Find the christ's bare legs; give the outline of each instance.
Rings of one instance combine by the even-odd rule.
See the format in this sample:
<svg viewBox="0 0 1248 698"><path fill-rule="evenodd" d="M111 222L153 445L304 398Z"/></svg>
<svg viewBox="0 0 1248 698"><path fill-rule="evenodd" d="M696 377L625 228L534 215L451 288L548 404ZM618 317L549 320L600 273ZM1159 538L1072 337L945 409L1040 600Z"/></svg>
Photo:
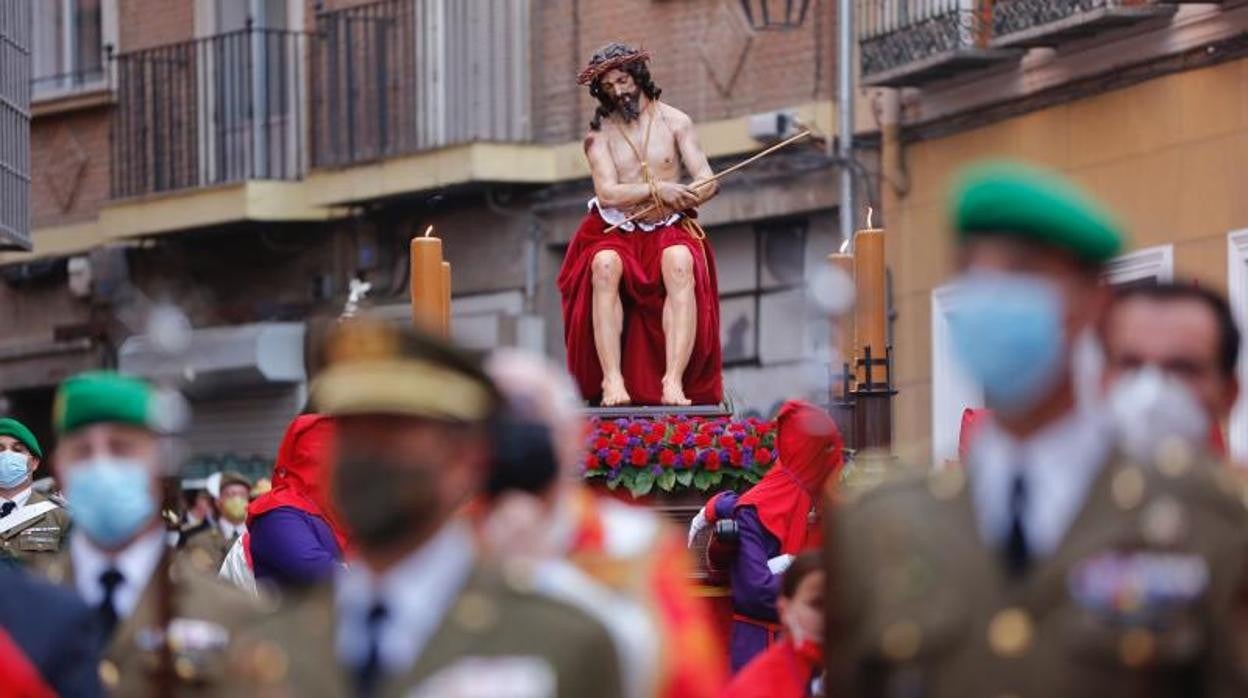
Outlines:
<svg viewBox="0 0 1248 698"><path fill-rule="evenodd" d="M623 326L623 309L619 291L619 283L623 273L622 262L618 254L612 250L602 250L595 254L592 261L592 317L595 345L603 372L603 406L616 406L629 404L631 399L626 389L621 370L621 338Z"/></svg>
<svg viewBox="0 0 1248 698"><path fill-rule="evenodd" d="M683 388L683 375L691 357L696 331L697 300L694 291L693 258L688 246L674 245L664 249L661 262L662 275L667 295L663 311L662 323L665 336L666 356L666 369L662 381L662 401L664 405L687 406L692 403L685 395Z"/></svg>

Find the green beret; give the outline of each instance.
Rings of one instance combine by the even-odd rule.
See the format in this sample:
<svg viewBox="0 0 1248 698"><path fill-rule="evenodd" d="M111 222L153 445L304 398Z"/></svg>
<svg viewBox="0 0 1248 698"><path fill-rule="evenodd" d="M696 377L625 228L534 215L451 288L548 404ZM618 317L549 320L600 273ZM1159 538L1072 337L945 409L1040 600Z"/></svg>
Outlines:
<svg viewBox="0 0 1248 698"><path fill-rule="evenodd" d="M40 445L34 435L27 427L17 420L10 418L0 418L0 436L9 436L14 438L26 446L29 451L35 456L42 459L43 455Z"/></svg>
<svg viewBox="0 0 1248 698"><path fill-rule="evenodd" d="M58 434L65 434L82 427L98 423L120 423L151 429L153 425L153 394L149 385L144 381L109 371L94 371L79 374L68 379L61 385L55 398L53 419L54 427Z"/></svg>
<svg viewBox="0 0 1248 698"><path fill-rule="evenodd" d="M954 191L952 207L953 224L960 242L979 235L1013 235L1067 251L1084 261L1101 265L1119 254L1123 247L1123 234L1119 223L1101 206L1056 175L1016 163L998 162L975 166L965 171Z"/></svg>

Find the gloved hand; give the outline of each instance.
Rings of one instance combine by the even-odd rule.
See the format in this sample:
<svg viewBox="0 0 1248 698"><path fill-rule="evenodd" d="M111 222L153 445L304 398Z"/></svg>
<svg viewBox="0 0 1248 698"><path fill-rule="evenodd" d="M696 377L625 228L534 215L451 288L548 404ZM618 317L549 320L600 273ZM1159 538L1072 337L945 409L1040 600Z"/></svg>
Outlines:
<svg viewBox="0 0 1248 698"><path fill-rule="evenodd" d="M688 534L687 548L692 548L697 535L708 526L708 524L704 509L700 509L691 522Z"/></svg>
<svg viewBox="0 0 1248 698"><path fill-rule="evenodd" d="M769 569L773 575L778 575L784 573L789 567L796 556L789 554L785 554L769 559L767 564Z"/></svg>

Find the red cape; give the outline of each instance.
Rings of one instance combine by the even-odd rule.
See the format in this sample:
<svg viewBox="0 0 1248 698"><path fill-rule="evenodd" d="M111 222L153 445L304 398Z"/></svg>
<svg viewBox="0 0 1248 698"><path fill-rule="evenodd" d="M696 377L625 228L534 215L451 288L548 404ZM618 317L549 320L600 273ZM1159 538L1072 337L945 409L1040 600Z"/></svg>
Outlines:
<svg viewBox="0 0 1248 698"><path fill-rule="evenodd" d="M271 490L255 499L248 507L248 526L255 518L280 507L291 507L323 519L332 530L341 551L345 554L349 548L347 536L329 501L329 486L336 431L330 418L312 414L297 416L289 426L280 445L275 464Z"/></svg>
<svg viewBox="0 0 1248 698"><path fill-rule="evenodd" d="M570 243L557 282L561 293L568 369L577 382L583 396L593 404L601 400L603 374L594 341L592 313L592 259L601 250L614 250L621 258L624 267L619 289L625 317L621 343L622 371L633 405L659 405L662 397L661 379L665 370L666 352L662 318L666 293L661 274L661 255L668 246L684 245L693 256L697 322L694 347L682 381L686 395L695 404L719 404L722 400L722 364L720 343L718 286L714 256L708 241L696 239L679 223L649 232L604 232L607 226L595 209L586 216Z"/></svg>
<svg viewBox="0 0 1248 698"><path fill-rule="evenodd" d="M739 671L723 694L723 698L805 698L809 684L815 673L820 669L821 661L804 653L797 652L791 640L786 637L773 644L765 651L758 655Z"/></svg>
<svg viewBox="0 0 1248 698"><path fill-rule="evenodd" d="M839 469L843 462L843 440L835 423L826 412L808 403L791 400L782 406L776 420L778 460L760 482L739 498L737 506L754 506L763 526L779 540L781 554L795 554L820 543L819 527L810 525L809 512L818 499L827 478Z"/></svg>

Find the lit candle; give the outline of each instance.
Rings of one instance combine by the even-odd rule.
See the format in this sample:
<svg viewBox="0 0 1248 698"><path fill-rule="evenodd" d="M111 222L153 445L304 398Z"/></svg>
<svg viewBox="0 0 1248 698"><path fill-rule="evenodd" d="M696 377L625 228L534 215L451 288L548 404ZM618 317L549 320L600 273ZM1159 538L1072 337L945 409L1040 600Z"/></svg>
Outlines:
<svg viewBox="0 0 1248 698"><path fill-rule="evenodd" d="M858 366L857 377L860 386L866 387L869 382L882 383L887 379L883 363L874 363L884 361L887 357L885 242L884 230L871 227L871 213L869 208L866 228L855 233L853 263L856 293L854 326L855 336L855 355L859 358L865 358L869 349L873 365L869 373L866 366Z"/></svg>
<svg viewBox="0 0 1248 698"><path fill-rule="evenodd" d="M442 242L440 238L432 236L433 226L429 225L423 236L413 238L410 245L410 289L413 323L430 332L441 333L443 321L442 298L443 293L442 250Z"/></svg>
<svg viewBox="0 0 1248 698"><path fill-rule="evenodd" d="M831 367L834 375L838 376L832 387L833 397L844 399L847 386L852 390L855 361L855 325L852 307L834 318L834 342L838 350L837 363ZM854 278L854 258L852 254L842 251L827 255L827 260L832 267L844 275L851 283ZM840 376L848 364L850 376L849 387ZM847 249L848 239L842 249Z"/></svg>
<svg viewBox="0 0 1248 698"><path fill-rule="evenodd" d="M441 264L441 293L443 317L443 335L450 338L451 320L452 283L451 270L451 263L444 261Z"/></svg>

